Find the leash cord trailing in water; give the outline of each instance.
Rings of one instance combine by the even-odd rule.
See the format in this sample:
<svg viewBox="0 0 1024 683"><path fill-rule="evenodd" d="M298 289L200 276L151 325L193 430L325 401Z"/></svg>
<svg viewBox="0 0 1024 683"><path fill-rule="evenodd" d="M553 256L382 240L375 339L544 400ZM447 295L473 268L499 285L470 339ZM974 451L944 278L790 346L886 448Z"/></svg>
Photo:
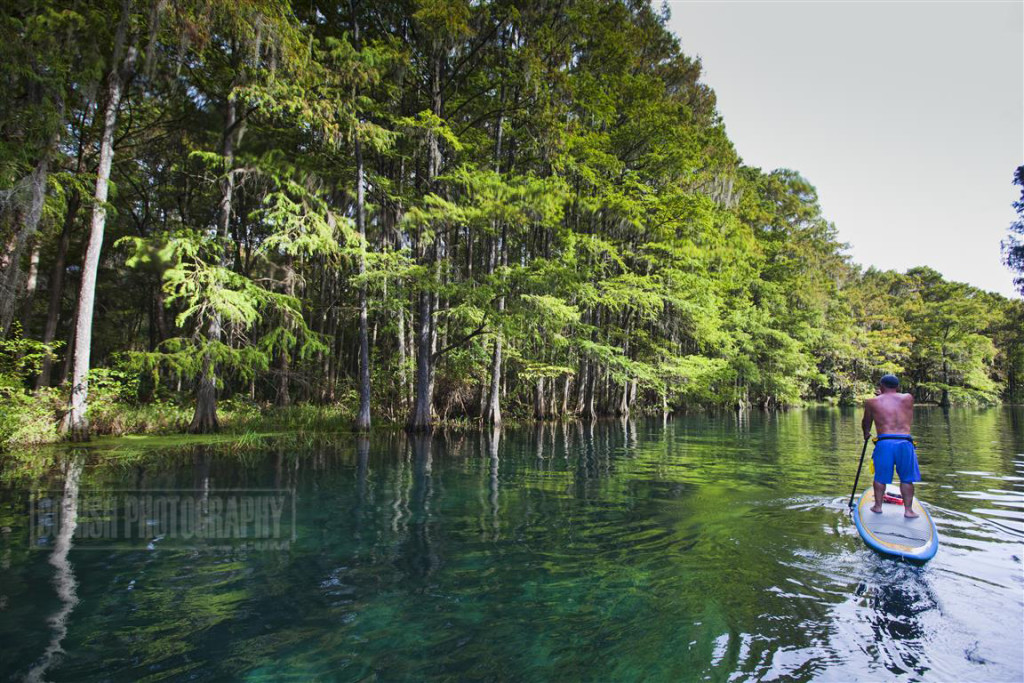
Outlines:
<svg viewBox="0 0 1024 683"><path fill-rule="evenodd" d="M854 498L856 494L859 479L868 443L870 437L865 437L865 438L855 479L848 506L852 511Z"/></svg>

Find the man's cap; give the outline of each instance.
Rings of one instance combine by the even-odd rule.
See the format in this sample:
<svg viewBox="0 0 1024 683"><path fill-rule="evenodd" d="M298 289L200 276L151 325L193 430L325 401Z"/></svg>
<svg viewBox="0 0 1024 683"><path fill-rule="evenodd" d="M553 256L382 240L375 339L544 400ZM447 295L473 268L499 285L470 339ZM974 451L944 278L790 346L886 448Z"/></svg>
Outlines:
<svg viewBox="0 0 1024 683"><path fill-rule="evenodd" d="M895 375L891 374L885 374L880 378L879 383L881 386L892 389L896 389L900 387L900 380Z"/></svg>

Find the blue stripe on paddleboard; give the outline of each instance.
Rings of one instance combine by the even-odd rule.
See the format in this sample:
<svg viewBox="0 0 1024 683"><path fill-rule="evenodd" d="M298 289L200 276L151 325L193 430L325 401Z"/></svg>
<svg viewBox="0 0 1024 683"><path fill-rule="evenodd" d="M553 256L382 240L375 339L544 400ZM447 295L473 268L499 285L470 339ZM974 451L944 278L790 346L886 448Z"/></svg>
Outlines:
<svg viewBox="0 0 1024 683"><path fill-rule="evenodd" d="M915 499L914 509L924 517L927 522L928 537L923 544L915 544L909 548L901 547L876 537L861 515L876 515L870 509L873 499L873 488L868 488L861 494L854 511L854 521L860 536L869 547L883 553L918 561L926 561L930 559L936 554L938 547L938 537L934 522L924 505ZM902 506L899 506L899 519L902 520ZM890 514L886 517L895 518L894 514Z"/></svg>

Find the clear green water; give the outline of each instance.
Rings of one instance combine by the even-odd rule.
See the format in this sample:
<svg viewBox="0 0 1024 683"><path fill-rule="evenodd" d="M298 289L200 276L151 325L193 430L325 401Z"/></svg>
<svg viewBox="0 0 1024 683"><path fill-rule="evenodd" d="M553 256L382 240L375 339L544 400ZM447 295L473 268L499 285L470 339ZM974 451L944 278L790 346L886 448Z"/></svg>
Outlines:
<svg viewBox="0 0 1024 683"><path fill-rule="evenodd" d="M936 521L942 544L935 559L921 567L880 556L864 547L845 508L860 452L859 415L837 409L648 421L544 426L499 434L464 433L415 439L392 433L363 441L340 435L333 446L232 451L225 445L179 448L118 445L5 461L0 479L0 680L437 680L596 681L885 680L1018 681L1024 678L1024 410L1004 408L985 411L918 410L916 432L925 481L918 490ZM145 509L147 496L179 505ZM267 522L272 503L280 511L276 527ZM230 537L244 526L248 538Z"/></svg>

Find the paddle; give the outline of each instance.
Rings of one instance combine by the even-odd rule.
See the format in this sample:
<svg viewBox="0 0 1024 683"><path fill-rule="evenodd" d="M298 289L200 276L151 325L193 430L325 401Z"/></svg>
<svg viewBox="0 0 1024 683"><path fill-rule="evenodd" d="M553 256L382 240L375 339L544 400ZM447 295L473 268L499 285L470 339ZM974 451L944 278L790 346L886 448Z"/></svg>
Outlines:
<svg viewBox="0 0 1024 683"><path fill-rule="evenodd" d="M865 438L855 479L848 506L852 510L854 497L856 493L859 479L868 442L870 437L865 437Z"/></svg>

